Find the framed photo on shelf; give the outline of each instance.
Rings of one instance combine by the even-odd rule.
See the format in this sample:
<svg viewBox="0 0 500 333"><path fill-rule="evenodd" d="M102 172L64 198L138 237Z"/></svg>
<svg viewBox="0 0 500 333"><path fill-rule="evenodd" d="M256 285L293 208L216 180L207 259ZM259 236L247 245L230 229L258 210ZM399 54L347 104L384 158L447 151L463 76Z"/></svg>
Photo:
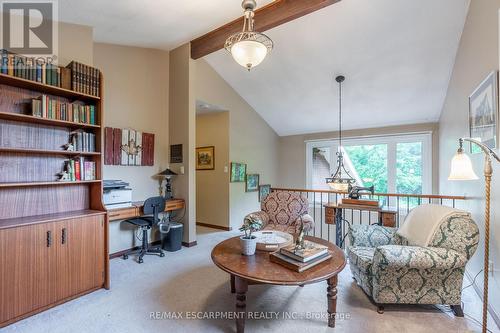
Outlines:
<svg viewBox="0 0 500 333"><path fill-rule="evenodd" d="M210 146L206 147L202 147L196 148L196 170L214 170L215 168L215 147L213 146Z"/></svg>
<svg viewBox="0 0 500 333"><path fill-rule="evenodd" d="M271 185L267 184L265 185L260 185L259 188L259 202L261 202L270 194L271 190Z"/></svg>
<svg viewBox="0 0 500 333"><path fill-rule="evenodd" d="M483 81L469 97L469 119L470 137L476 139L493 149L498 148L498 121L499 117L498 110L498 71L494 71ZM471 153L478 153L481 149L475 145L471 145Z"/></svg>
<svg viewBox="0 0 500 333"><path fill-rule="evenodd" d="M246 192L254 192L258 191L259 187L259 174L247 174L246 177Z"/></svg>
<svg viewBox="0 0 500 333"><path fill-rule="evenodd" d="M230 182L245 182L246 170L246 164L242 163L231 162L230 178Z"/></svg>

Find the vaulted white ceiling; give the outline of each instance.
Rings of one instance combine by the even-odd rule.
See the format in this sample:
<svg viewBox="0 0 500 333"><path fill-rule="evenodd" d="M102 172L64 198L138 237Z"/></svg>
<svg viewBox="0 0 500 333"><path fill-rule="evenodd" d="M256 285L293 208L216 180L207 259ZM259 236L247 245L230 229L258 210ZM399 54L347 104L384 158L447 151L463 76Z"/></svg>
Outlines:
<svg viewBox="0 0 500 333"><path fill-rule="evenodd" d="M335 130L338 126L338 87L333 78L338 74L345 74L343 109L344 117L343 127L347 129L369 128L393 125L421 123L438 121L443 104L470 0L345 0L266 32L275 42L275 49L263 63L249 72L235 63L223 49L206 57L210 65L281 135L287 135Z"/></svg>
<svg viewBox="0 0 500 333"><path fill-rule="evenodd" d="M86 25L94 27L94 35L95 41L100 42L170 50L206 33L241 16L243 12L240 0L86 0L63 0L58 2L60 21ZM274 0L257 0L258 7L268 4Z"/></svg>
<svg viewBox="0 0 500 333"><path fill-rule="evenodd" d="M205 57L211 66L281 135L329 131L337 128L337 87L333 79L339 73L347 77L344 87L344 128L351 129L437 121L443 104L470 0L343 0L338 3L278 27L266 32L275 42L275 49L264 62L249 73L234 62L224 49ZM242 12L239 0L212 0L208 1L188 0L65 0L59 2L59 20L93 26L95 41L170 50L240 16ZM257 0L259 8L273 0Z"/></svg>

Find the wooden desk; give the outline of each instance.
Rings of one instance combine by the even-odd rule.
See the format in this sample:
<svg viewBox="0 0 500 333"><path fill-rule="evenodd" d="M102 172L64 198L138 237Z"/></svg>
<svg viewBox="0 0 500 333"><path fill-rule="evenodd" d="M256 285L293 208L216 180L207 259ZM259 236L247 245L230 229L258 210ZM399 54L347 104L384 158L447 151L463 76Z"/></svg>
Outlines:
<svg viewBox="0 0 500 333"><path fill-rule="evenodd" d="M395 227L397 218L397 211L390 207L386 206L375 206L344 204L327 203L323 205L325 208L325 224L336 224L336 245L340 247L343 237L343 209L360 210L358 211L378 212L378 224L382 226L391 227Z"/></svg>
<svg viewBox="0 0 500 333"><path fill-rule="evenodd" d="M108 210L109 221L114 221L127 219L137 217L143 215L143 207L144 201L136 201L138 202L133 202L131 207L119 208ZM181 209L185 207L185 201L182 199L171 199L166 201L165 212Z"/></svg>

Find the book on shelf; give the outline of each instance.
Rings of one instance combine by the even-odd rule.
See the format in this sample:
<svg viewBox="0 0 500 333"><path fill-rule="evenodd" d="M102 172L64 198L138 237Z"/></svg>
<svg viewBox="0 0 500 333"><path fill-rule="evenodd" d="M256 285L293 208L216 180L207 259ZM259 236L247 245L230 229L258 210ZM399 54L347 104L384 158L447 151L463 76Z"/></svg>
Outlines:
<svg viewBox="0 0 500 333"><path fill-rule="evenodd" d="M296 272L300 273L316 266L319 264L324 262L332 258L332 254L327 251L327 252L311 261L307 262L301 262L291 258L285 255L279 251L275 251L277 252L270 253L269 256L270 261L283 266Z"/></svg>
<svg viewBox="0 0 500 333"><path fill-rule="evenodd" d="M61 86L61 69L56 65L43 62L34 57L29 57L13 53L4 49L0 50L1 56L1 60L0 73L13 76L28 80L59 87Z"/></svg>
<svg viewBox="0 0 500 333"><path fill-rule="evenodd" d="M99 96L100 86L100 73L99 69L90 66L74 61L73 61L65 67L71 69L71 89L75 91L90 95Z"/></svg>
<svg viewBox="0 0 500 333"><path fill-rule="evenodd" d="M295 245L286 246L280 249L280 253L283 255L300 262L305 263L309 262L323 255L328 252L328 248L326 246L310 241L304 240L304 249L299 250L295 250Z"/></svg>
<svg viewBox="0 0 500 333"><path fill-rule="evenodd" d="M95 134L86 132L82 130L77 130L70 133L70 142L73 146L75 151L86 152L95 152Z"/></svg>
<svg viewBox="0 0 500 333"><path fill-rule="evenodd" d="M78 123L82 123L96 125L96 112L95 105L85 105L79 102L69 103L63 102L57 99L51 98L46 95L41 95L40 97L31 101L31 114L34 116L51 119L68 121Z"/></svg>
<svg viewBox="0 0 500 333"><path fill-rule="evenodd" d="M69 181L89 181L96 179L95 169L96 171L96 165L94 161L90 161L82 157L79 157L66 161L65 170L68 173Z"/></svg>

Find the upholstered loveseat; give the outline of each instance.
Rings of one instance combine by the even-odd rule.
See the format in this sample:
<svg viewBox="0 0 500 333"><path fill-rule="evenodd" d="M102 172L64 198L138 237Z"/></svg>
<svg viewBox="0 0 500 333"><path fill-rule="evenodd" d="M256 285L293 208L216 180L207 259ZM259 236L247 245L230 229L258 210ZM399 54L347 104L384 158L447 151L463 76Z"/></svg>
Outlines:
<svg viewBox="0 0 500 333"><path fill-rule="evenodd" d="M443 304L450 305L456 316L463 316L461 305L461 295L463 279L466 264L477 249L479 238L478 228L468 213L450 209L449 213L436 223L433 232L429 234L429 241L419 240L419 245L413 244L396 229L376 225L372 226L360 225L352 227L349 233L350 245L347 250L351 270L354 278L358 284L373 300L379 306L379 312L383 312L383 304L399 303L414 304ZM432 217L437 215L426 214L426 210L432 209L445 210L434 205L424 205L416 208L410 213L404 223L412 216L412 222L418 224L406 229L413 233L418 232L419 217Z"/></svg>
<svg viewBox="0 0 500 333"><path fill-rule="evenodd" d="M301 219L304 224L304 229L306 232L312 229L314 224L313 218L308 213L309 204L306 197L297 192L281 191L276 191L270 193L261 203L261 211L248 214L245 218L259 219L262 223L264 230L276 230L291 233L298 233L301 225Z"/></svg>

